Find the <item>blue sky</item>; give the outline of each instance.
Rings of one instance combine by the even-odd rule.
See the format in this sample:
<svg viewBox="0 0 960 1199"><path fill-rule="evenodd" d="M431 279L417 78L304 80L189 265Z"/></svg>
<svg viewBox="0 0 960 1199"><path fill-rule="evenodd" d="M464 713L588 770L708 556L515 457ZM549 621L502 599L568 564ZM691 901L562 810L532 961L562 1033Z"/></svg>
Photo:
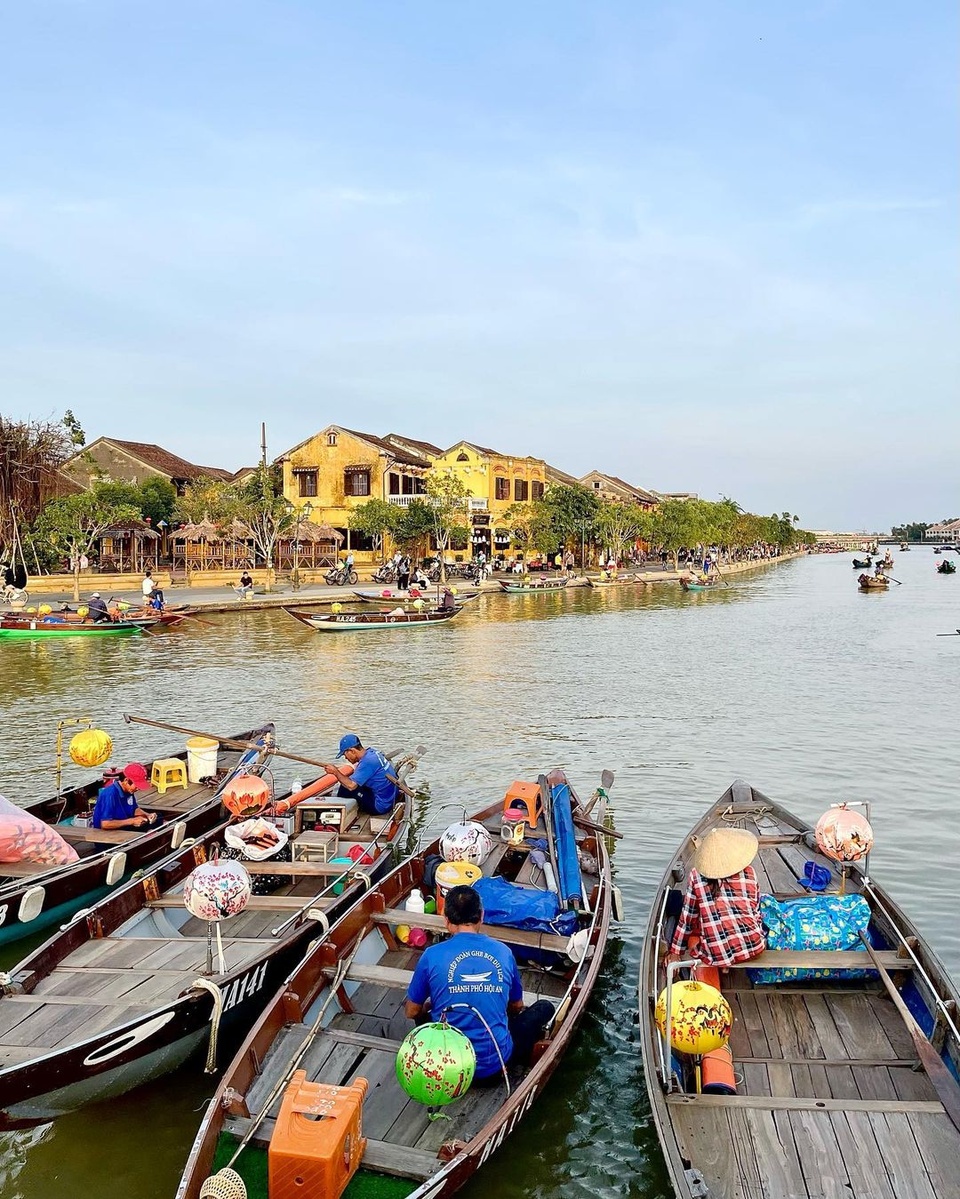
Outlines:
<svg viewBox="0 0 960 1199"><path fill-rule="evenodd" d="M274 455L330 422L451 444L463 437L519 454L533 453L576 475L597 467L650 487L730 494L755 511L789 508L809 527L859 528L960 514L958 367L957 85L958 10L952 0L794 3L420 2L36 0L6 7L0 61L0 410L17 417L74 411L89 435L156 441L192 460L233 468L256 459L261 419Z"/></svg>

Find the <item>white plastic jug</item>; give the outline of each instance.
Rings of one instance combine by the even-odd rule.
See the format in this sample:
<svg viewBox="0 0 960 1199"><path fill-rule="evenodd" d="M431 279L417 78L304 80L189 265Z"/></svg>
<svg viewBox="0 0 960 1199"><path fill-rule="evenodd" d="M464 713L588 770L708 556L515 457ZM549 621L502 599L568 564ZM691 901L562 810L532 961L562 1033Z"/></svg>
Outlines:
<svg viewBox="0 0 960 1199"><path fill-rule="evenodd" d="M425 910L425 900L423 895L420 890L415 888L411 892L404 905L404 910L411 912L422 914Z"/></svg>

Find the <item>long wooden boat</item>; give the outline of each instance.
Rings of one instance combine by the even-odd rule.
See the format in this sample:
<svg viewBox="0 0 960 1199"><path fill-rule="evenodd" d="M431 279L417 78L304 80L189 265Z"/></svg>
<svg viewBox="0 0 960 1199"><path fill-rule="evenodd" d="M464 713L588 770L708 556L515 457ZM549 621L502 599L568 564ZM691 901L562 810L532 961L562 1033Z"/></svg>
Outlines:
<svg viewBox="0 0 960 1199"><path fill-rule="evenodd" d="M799 885L808 861L830 870L829 895L842 891L836 865L812 849L809 825L740 780L724 794L686 838L670 862L653 903L642 955L640 978L640 1037L650 1105L675 1195L683 1199L795 1199L813 1195L862 1199L932 1199L960 1193L960 1134L947 1115L938 1090L917 1059L923 1054L864 950L770 950L720 976L721 989L733 1012L731 1049L736 1093L696 1093L691 1057L669 1053L654 1020L654 1005L666 981L664 956L676 925L679 898L695 853L694 840L718 825L743 827L761 839L755 867L761 891L787 900L809 894ZM881 964L933 1043L950 1089L960 1068L960 1034L957 1023L958 994L938 959L894 900L855 864L847 866L845 894L863 896L870 908L869 935ZM812 969L831 976L760 984L747 966L789 971ZM862 978L848 972L863 967Z"/></svg>
<svg viewBox="0 0 960 1199"><path fill-rule="evenodd" d="M400 802L375 833L351 801L323 798L322 807L343 817L335 856L343 861L243 862L252 878L267 876L270 893L252 895L244 911L222 925L222 956L211 954L208 925L185 908L182 887L193 870L225 845L221 825L74 919L12 971L0 997L0 1128L23 1128L46 1122L93 1101L120 1095L183 1064L207 1039L245 1031L312 941L394 865L393 850L410 825L407 805ZM314 801L337 785L331 777L326 792L310 785L305 789ZM295 836L314 844L315 834L306 829ZM397 769L405 773L409 761L400 757Z"/></svg>
<svg viewBox="0 0 960 1199"><path fill-rule="evenodd" d="M699 578L683 577L679 580L680 585L683 590L689 592L698 592L710 590L717 586L719 580L715 577L708 576Z"/></svg>
<svg viewBox="0 0 960 1199"><path fill-rule="evenodd" d="M956 564L948 559L945 559L936 565L937 573L946 574L952 574L956 572Z"/></svg>
<svg viewBox="0 0 960 1199"><path fill-rule="evenodd" d="M400 1042L413 1026L402 1012L406 990L422 950L403 944L395 935L399 925L416 925L432 936L445 935L443 918L404 911L406 897L423 883L425 857L439 850L437 842L390 874L342 918L287 979L225 1073L207 1109L177 1193L177 1199L198 1199L206 1178L226 1164L246 1134L252 1135L233 1167L246 1182L248 1199L268 1199L266 1162L284 1083L305 1046L301 1064L309 1080L338 1086L360 1076L369 1082L362 1113L363 1157L350 1193L361 1194L368 1175L391 1175L389 1194L397 1199L436 1199L453 1194L512 1134L538 1098L576 1031L598 976L611 918L612 886L604 839L589 831L576 833L585 866L582 880L589 903L576 917L584 943L579 962L568 957L568 938L499 925L482 925L482 931L511 947L521 967L525 1005L547 998L556 1012L530 1068L510 1066L509 1083L469 1090L464 1098L443 1109L446 1119L432 1120L427 1109L405 1095L397 1082L395 1065ZM485 877L499 876L519 886L535 884L535 868L528 854L499 840L502 800L475 816L497 840L482 868ZM541 780L554 793L570 784L558 769ZM581 807L574 793L573 811Z"/></svg>
<svg viewBox="0 0 960 1199"><path fill-rule="evenodd" d="M443 624L452 619L463 609L460 605L449 609L434 609L377 612L373 611L326 613L321 614L284 608L286 613L318 632L328 633L372 632L386 629L393 630L420 627L431 627Z"/></svg>
<svg viewBox="0 0 960 1199"><path fill-rule="evenodd" d="M890 580L883 576L870 576L865 574L861 574L858 579L858 583L860 590L864 591L879 590L885 590L890 586Z"/></svg>
<svg viewBox="0 0 960 1199"><path fill-rule="evenodd" d="M860 559L854 558L852 564L854 569L865 569L872 566L872 558L868 556L866 559Z"/></svg>
<svg viewBox="0 0 960 1199"><path fill-rule="evenodd" d="M588 586L597 588L623 586L631 586L642 585L646 582L635 575L625 575L612 578L608 578L589 576L585 576L586 582Z"/></svg>
<svg viewBox="0 0 960 1199"><path fill-rule="evenodd" d="M81 855L78 861L62 866L49 866L28 862L0 862L0 944L12 942L68 920L77 910L107 895L135 871L145 869L178 848L185 838L201 836L224 820L219 791L238 772L256 772L273 743L274 724L267 724L229 739L249 743L250 748L242 750L220 748L217 760L217 788L195 782L160 795L154 788L137 794L141 807L161 813L166 823L146 831L96 829L75 823L92 809L105 780L101 778L50 798L21 805L28 813L55 829ZM185 760L188 754L182 748L157 757ZM144 763L150 778L152 761Z"/></svg>
<svg viewBox="0 0 960 1199"><path fill-rule="evenodd" d="M562 590L568 586L570 580L566 577L551 577L545 578L523 577L522 581L511 582L507 580L498 580L501 589L507 594L534 593Z"/></svg>
<svg viewBox="0 0 960 1199"><path fill-rule="evenodd" d="M0 622L0 637L9 638L33 639L70 636L123 636L142 632L144 629L161 623L159 617L136 620L94 622L88 619L68 620L54 615L48 616L18 615L4 617Z"/></svg>
<svg viewBox="0 0 960 1199"><path fill-rule="evenodd" d="M433 586L426 589L413 589L409 591L402 591L394 587L388 586L378 591L367 589L354 590L352 594L359 601L383 607L395 607L400 604L407 605L422 599L428 606L436 606L441 589ZM460 605L477 599L481 593L480 589L464 590L458 588L455 592L456 603Z"/></svg>

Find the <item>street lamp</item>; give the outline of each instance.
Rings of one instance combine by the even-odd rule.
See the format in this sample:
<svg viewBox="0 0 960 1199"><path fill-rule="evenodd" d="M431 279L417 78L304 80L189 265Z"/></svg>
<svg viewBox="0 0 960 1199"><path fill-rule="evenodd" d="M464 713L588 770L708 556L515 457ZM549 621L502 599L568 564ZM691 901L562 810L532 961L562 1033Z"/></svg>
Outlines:
<svg viewBox="0 0 960 1199"><path fill-rule="evenodd" d="M299 568L300 560L300 534L303 521L309 519L314 508L309 500L297 509L297 516L295 528L295 538L293 548L293 562L292 585L294 590L299 590L300 586Z"/></svg>

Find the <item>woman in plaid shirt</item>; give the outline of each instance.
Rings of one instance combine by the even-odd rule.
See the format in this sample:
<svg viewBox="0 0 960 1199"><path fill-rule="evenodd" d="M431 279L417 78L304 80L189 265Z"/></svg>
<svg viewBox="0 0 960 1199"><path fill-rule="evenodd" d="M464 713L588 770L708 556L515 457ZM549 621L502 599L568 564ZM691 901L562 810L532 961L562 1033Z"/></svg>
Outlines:
<svg viewBox="0 0 960 1199"><path fill-rule="evenodd" d="M669 949L670 956L694 956L706 964L722 967L753 958L765 949L765 935L759 913L759 886L751 864L759 848L757 838L745 830L736 828L716 828L707 833L697 850L694 867L690 872L684 903ZM700 938L697 944L688 947L689 937Z"/></svg>

